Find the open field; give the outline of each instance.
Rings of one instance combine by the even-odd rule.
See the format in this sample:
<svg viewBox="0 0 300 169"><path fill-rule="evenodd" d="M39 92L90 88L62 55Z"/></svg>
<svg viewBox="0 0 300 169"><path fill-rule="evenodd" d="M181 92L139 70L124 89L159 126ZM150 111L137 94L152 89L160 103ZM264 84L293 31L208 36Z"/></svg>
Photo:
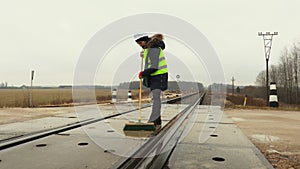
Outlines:
<svg viewBox="0 0 300 169"><path fill-rule="evenodd" d="M225 114L233 119L237 125L247 136L260 150L266 157L275 168L286 169L293 168L300 169L300 111L291 111L275 110L271 109L267 110L257 109L248 110L242 109L226 109Z"/></svg>
<svg viewBox="0 0 300 169"><path fill-rule="evenodd" d="M33 89L32 92L33 104L34 106L41 105L52 105L62 103L71 103L72 101L72 90L70 89ZM0 92L1 97L0 98L0 107L28 107L29 105L29 89L1 89Z"/></svg>
<svg viewBox="0 0 300 169"><path fill-rule="evenodd" d="M34 107L61 106L69 106L73 105L72 89L64 89L57 88L53 89L32 89L32 102ZM29 89L0 89L0 108L7 107L29 107ZM111 101L111 89L95 89L95 97L87 99L90 100L97 100L97 103L106 103ZM125 100L127 99L127 90L119 90L117 96L118 99ZM138 94L137 90L132 91L132 99L137 98ZM81 92L83 98L86 91L78 89L78 92ZM88 101L77 104L86 104L91 103ZM150 94L146 92L143 92L145 97Z"/></svg>
<svg viewBox="0 0 300 169"><path fill-rule="evenodd" d="M32 92L32 102L34 107L41 106L51 106L74 103L73 102L72 93L72 89L33 89ZM1 89L0 92L0 107L29 107L29 93L30 93L29 89ZM109 98L111 94L110 90L96 90L96 96L100 98L104 98L105 97Z"/></svg>

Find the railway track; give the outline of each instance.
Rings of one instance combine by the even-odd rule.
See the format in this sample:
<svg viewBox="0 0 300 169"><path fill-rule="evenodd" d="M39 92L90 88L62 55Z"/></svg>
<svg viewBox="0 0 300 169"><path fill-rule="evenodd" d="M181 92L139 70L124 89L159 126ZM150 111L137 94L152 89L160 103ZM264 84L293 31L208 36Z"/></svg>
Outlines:
<svg viewBox="0 0 300 169"><path fill-rule="evenodd" d="M127 169L139 169L137 168L157 169L166 167L168 163L168 159L169 159L179 140L185 129L188 122L189 118L197 106L197 105L202 104L203 100L205 96L204 92L200 97L188 106L171 120L168 124L164 126L161 130L156 136L149 139L142 147L132 154L129 158L123 159L110 168Z"/></svg>
<svg viewBox="0 0 300 169"><path fill-rule="evenodd" d="M133 112L138 110L138 108L130 110L124 112L111 115L101 118L92 118L77 122L68 124L54 128L47 130L40 131L38 132L30 133L6 139L0 140L0 151L20 145L26 143L43 138L56 134L74 129L87 125L95 123L108 119L115 117ZM170 104L179 102L183 100L184 99L188 99L195 96L199 94L200 93L195 93L188 95L171 99L169 100L164 101L163 104ZM142 107L143 109L151 106L151 104L147 104Z"/></svg>

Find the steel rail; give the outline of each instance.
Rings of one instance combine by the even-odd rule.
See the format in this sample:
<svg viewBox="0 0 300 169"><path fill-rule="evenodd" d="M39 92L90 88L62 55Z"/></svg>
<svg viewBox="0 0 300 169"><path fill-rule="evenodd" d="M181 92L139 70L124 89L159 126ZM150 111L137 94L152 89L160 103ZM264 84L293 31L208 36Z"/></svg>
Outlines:
<svg viewBox="0 0 300 169"><path fill-rule="evenodd" d="M123 159L116 163L112 168L125 169L136 169L141 168L152 169L157 169L162 168L167 165L168 161L180 138L183 133L188 122L189 118L192 114L197 106L197 105L202 104L203 100L205 96L204 92L198 99L188 106L176 116L166 125L164 127L157 135L151 138L139 149L135 152L128 158Z"/></svg>

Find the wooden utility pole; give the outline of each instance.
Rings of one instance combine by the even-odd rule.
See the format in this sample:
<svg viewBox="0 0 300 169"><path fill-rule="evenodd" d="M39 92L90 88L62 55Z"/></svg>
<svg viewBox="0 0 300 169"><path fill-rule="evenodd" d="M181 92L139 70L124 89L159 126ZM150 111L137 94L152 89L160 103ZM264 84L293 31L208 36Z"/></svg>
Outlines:
<svg viewBox="0 0 300 169"><path fill-rule="evenodd" d="M235 80L233 76L231 80L232 80L232 95L234 95L234 82Z"/></svg>
<svg viewBox="0 0 300 169"><path fill-rule="evenodd" d="M34 74L34 70L32 70L31 73L31 83L29 97L29 106L32 107L33 107L32 100L32 90L33 82Z"/></svg>

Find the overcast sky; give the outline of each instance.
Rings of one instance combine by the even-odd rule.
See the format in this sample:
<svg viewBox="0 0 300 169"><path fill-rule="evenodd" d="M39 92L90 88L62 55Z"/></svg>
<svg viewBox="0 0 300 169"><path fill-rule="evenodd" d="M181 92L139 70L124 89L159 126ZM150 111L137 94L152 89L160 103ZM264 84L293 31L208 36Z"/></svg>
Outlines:
<svg viewBox="0 0 300 169"><path fill-rule="evenodd" d="M109 1L57 0L37 0L15 1L0 1L0 55L1 59L0 66L0 82L8 82L9 86L14 85L30 84L30 71L35 69L36 73L34 84L47 86L54 85L72 84L75 67L81 52L88 41L97 32L107 25L123 17L148 12L162 13L178 17L192 24L205 35L217 53L224 71L226 82L230 83L231 77L235 76L237 85L254 85L257 74L265 68L265 63L262 38L257 35L257 31L278 31L279 35L274 38L271 54L270 64L277 64L282 50L285 46L289 47L293 43L300 40L300 25L299 21L300 11L300 1L296 0L285 1L281 0L253 0L249 1L233 0L207 0L183 1L177 2L173 0L155 0L147 1L137 0L117 1L113 0ZM99 83L108 84L112 83L111 79L97 77ZM133 43L129 50L140 50L138 46ZM207 85L207 77L203 76L203 80ZM172 53L172 48L167 48L167 51Z"/></svg>

